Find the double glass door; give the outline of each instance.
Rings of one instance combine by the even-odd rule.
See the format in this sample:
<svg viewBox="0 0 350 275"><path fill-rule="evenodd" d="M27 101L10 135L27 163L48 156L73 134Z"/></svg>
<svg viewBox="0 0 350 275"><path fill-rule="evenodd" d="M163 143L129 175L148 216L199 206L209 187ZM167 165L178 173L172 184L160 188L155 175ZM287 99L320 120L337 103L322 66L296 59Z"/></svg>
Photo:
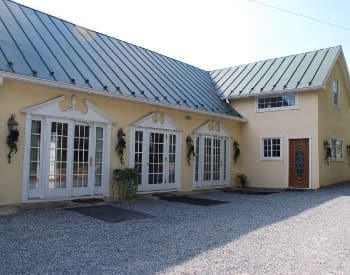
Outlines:
<svg viewBox="0 0 350 275"><path fill-rule="evenodd" d="M194 180L195 188L208 188L218 186L223 186L228 184L229 161L228 156L228 142L229 138L223 137L201 135L195 137L195 152L194 175Z"/></svg>
<svg viewBox="0 0 350 275"><path fill-rule="evenodd" d="M32 193L36 190L41 192L43 198L69 197L84 196L97 194L102 192L103 172L103 153L104 127L102 126L69 120L60 120L46 119L45 121L41 120L32 120L32 132L31 136L32 142L37 144L35 155L31 148L30 161L30 183L35 182L35 184L30 184Z"/></svg>
<svg viewBox="0 0 350 275"><path fill-rule="evenodd" d="M137 190L141 192L175 189L176 189L179 175L178 174L178 162L176 161L179 153L179 138L178 133L174 132L153 130L149 129L137 129L133 132L134 138L134 149L132 161L138 175L137 180L139 185Z"/></svg>

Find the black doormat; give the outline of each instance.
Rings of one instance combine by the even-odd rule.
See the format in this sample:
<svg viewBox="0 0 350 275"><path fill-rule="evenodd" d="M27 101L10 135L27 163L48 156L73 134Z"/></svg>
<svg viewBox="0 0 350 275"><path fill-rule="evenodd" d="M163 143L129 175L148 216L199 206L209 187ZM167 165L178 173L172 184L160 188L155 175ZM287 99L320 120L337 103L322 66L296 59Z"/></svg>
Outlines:
<svg viewBox="0 0 350 275"><path fill-rule="evenodd" d="M114 222L118 222L128 220L148 218L153 216L140 212L132 210L120 208L109 205L104 205L100 206L95 206L81 207L69 208L68 210L74 211L97 219L103 220L110 223Z"/></svg>
<svg viewBox="0 0 350 275"><path fill-rule="evenodd" d="M204 206L211 206L220 204L227 203L227 201L223 201L208 199L198 198L185 196L165 195L158 195L159 199L168 201L184 203L197 205Z"/></svg>
<svg viewBox="0 0 350 275"><path fill-rule="evenodd" d="M81 199L73 199L72 202L79 203L93 203L104 202L104 199L100 198L85 198Z"/></svg>
<svg viewBox="0 0 350 275"><path fill-rule="evenodd" d="M251 189L253 190L245 189L238 189L226 188L221 190L224 192L233 193L249 195L268 195L276 193L280 193L277 191L259 190L257 190Z"/></svg>

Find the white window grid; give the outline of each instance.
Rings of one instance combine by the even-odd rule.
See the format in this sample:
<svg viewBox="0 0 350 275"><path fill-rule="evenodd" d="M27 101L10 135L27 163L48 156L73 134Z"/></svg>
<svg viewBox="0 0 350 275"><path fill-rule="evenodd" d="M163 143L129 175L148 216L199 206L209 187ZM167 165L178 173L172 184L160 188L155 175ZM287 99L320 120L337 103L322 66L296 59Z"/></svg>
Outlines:
<svg viewBox="0 0 350 275"><path fill-rule="evenodd" d="M257 99L257 110L261 111L268 110L279 110L295 108L297 104L297 102L296 95L279 95L281 96L266 97L262 97Z"/></svg>
<svg viewBox="0 0 350 275"><path fill-rule="evenodd" d="M101 127L96 127L96 134L95 141L96 139L95 154L95 186L102 186L102 174L103 162L104 156L103 149L104 143L103 145L104 137L104 129Z"/></svg>
<svg viewBox="0 0 350 275"><path fill-rule="evenodd" d="M220 139L213 138L213 180L219 180L220 178L220 167L221 149L221 143Z"/></svg>
<svg viewBox="0 0 350 275"><path fill-rule="evenodd" d="M49 150L49 163L50 167L49 172L49 189L59 189L66 188L67 164L67 157L68 135L68 123L52 122L51 125L51 138Z"/></svg>
<svg viewBox="0 0 350 275"><path fill-rule="evenodd" d="M40 179L40 162L41 158L40 155L41 131L42 127L41 122L40 120L32 120L31 123L31 129L30 150L30 163L29 168L30 166L29 175L30 179L29 180L29 189L35 190L39 189Z"/></svg>
<svg viewBox="0 0 350 275"><path fill-rule="evenodd" d="M265 138L262 138L262 159L265 160L280 160L282 157L282 139L278 137L269 137Z"/></svg>
<svg viewBox="0 0 350 275"><path fill-rule="evenodd" d="M175 183L176 167L176 135L172 134L169 134L169 149L168 156L169 160L168 161L168 183Z"/></svg>
<svg viewBox="0 0 350 275"><path fill-rule="evenodd" d="M88 181L89 149L89 125L80 125L76 124L74 130L74 146L73 153L74 151L73 166L73 187L88 187ZM102 171L98 171L97 170L97 174L102 174ZM102 166L101 169L102 170Z"/></svg>
<svg viewBox="0 0 350 275"><path fill-rule="evenodd" d="M150 133L149 152L149 179L148 183L151 184L162 184L163 182L164 155L165 135L162 133Z"/></svg>
<svg viewBox="0 0 350 275"><path fill-rule="evenodd" d="M143 147L143 131L135 131L135 138L134 151L135 149L134 156L134 168L137 174L137 183L140 184L142 183L142 167Z"/></svg>

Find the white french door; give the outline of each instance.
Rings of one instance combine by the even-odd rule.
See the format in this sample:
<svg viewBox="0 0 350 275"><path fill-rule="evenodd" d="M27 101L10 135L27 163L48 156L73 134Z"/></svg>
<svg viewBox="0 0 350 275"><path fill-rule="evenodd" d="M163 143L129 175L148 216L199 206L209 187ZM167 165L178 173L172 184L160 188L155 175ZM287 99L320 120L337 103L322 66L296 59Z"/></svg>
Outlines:
<svg viewBox="0 0 350 275"><path fill-rule="evenodd" d="M175 190L178 188L179 172L180 137L178 133L174 131L147 129L145 128L135 128L132 132L133 137L132 138L134 144L131 159L131 167L135 168L138 174L137 180L138 182L138 192L148 192L166 190Z"/></svg>
<svg viewBox="0 0 350 275"><path fill-rule="evenodd" d="M103 172L104 154L105 126L97 123L88 123L66 119L37 118L31 121L31 131L30 144L35 144L30 148L29 165L29 198L34 198L39 197L42 199L78 197L104 193L103 184L105 176Z"/></svg>
<svg viewBox="0 0 350 275"><path fill-rule="evenodd" d="M194 173L194 188L203 188L218 187L228 185L229 181L229 151L228 144L229 138L225 137L214 136L204 135L196 135L195 138L195 150Z"/></svg>

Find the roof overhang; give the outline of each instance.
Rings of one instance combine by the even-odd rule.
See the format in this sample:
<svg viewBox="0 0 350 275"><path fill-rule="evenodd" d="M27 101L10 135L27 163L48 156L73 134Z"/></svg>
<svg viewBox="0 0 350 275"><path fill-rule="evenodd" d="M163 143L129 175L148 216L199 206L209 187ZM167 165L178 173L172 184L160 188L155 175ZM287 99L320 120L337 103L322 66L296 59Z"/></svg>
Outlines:
<svg viewBox="0 0 350 275"><path fill-rule="evenodd" d="M248 121L247 119L228 115L220 114L212 112L204 111L182 106L176 106L169 104L159 102L151 101L146 100L129 96L125 96L116 94L109 94L104 91L102 91L86 88L78 87L74 85L57 82L23 75L8 72L0 71L0 79L8 79L17 80L50 87L63 89L73 91L79 93L83 93L92 95L96 95L105 97L118 99L128 101L141 103L149 105L162 107L175 110L180 110L203 115L219 118L231 120L239 122L244 123Z"/></svg>

